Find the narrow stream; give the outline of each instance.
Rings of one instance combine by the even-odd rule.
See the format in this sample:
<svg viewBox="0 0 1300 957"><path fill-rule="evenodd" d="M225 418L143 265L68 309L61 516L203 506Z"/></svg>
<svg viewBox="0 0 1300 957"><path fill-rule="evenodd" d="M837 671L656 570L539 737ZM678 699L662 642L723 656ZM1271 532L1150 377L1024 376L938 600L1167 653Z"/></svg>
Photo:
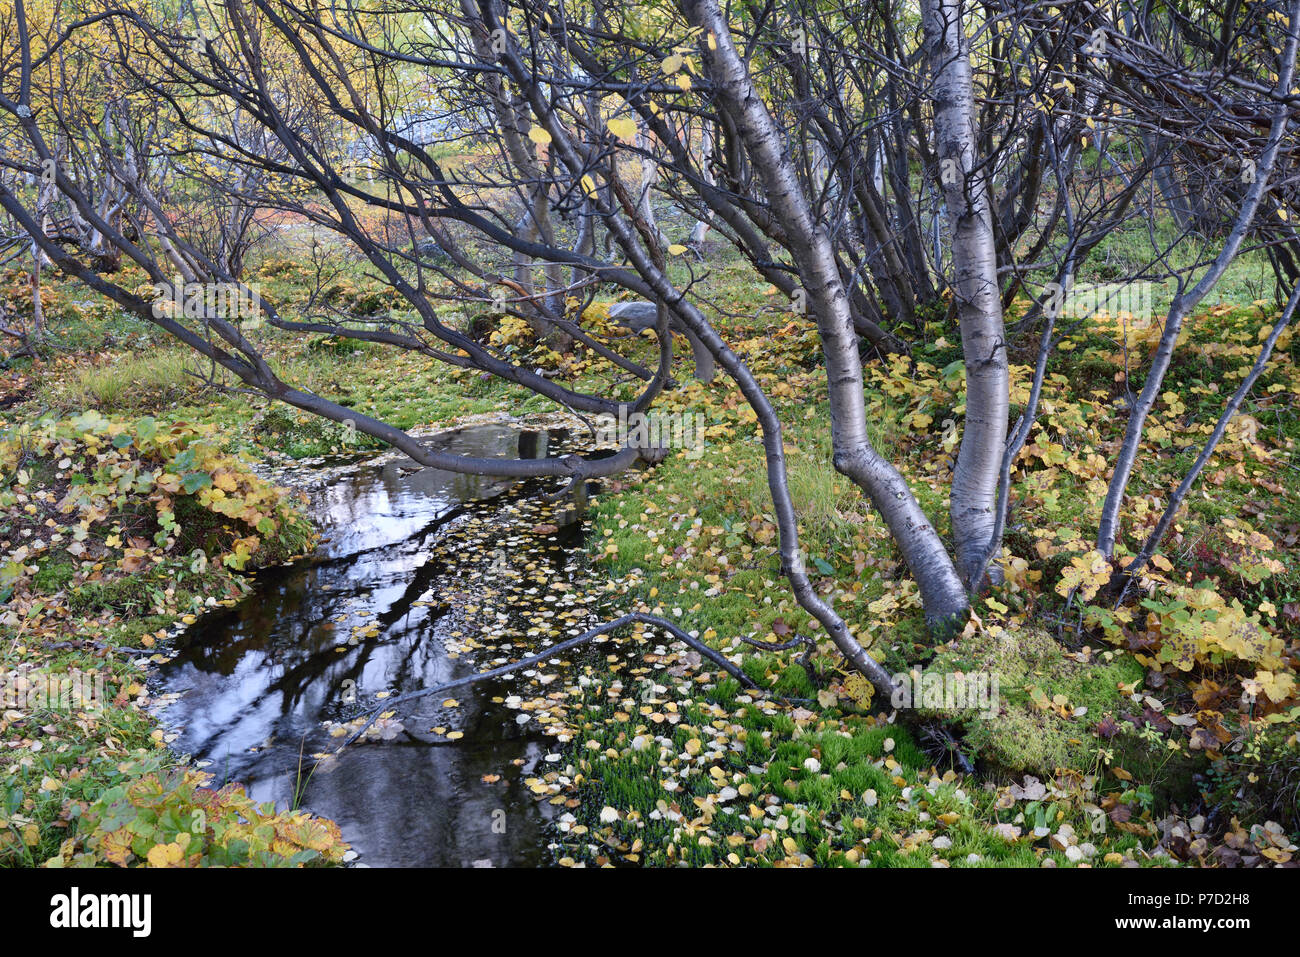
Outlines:
<svg viewBox="0 0 1300 957"><path fill-rule="evenodd" d="M252 593L235 606L210 612L178 639L179 655L158 670L159 692L170 697L162 720L179 735L171 747L207 763L215 784L238 780L255 799L304 808L336 820L363 863L373 866L529 866L548 861L546 819L552 808L531 796L523 781L542 767L558 745L501 701L513 693L514 676L458 689L450 707L440 695L403 704L374 734L312 771L312 754L333 751L344 739L341 725L387 697L438 685L536 650L523 637L539 612L520 608L511 593L561 588L575 575L583 529L581 508L570 505L541 506L525 487L416 467L410 460L390 459L322 475L307 490L324 541L312 557L258 574ZM543 456L564 434L484 425L443 434L435 442L450 451L479 456ZM544 611L576 635L586 616L571 590L546 595Z"/></svg>

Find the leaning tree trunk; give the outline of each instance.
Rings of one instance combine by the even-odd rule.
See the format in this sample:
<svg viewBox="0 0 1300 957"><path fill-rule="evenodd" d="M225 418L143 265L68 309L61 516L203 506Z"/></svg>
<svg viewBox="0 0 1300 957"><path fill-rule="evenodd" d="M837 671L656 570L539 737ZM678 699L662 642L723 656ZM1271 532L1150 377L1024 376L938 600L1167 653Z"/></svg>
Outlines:
<svg viewBox="0 0 1300 957"><path fill-rule="evenodd" d="M984 556L1001 544L993 540L999 468L1007 433L1009 402L1009 375L997 271L997 260L987 173L976 154L974 92L969 43L965 35L960 0L922 0L922 17L926 53L932 77L936 153L951 235L952 285L960 326L966 375L966 418L952 482L950 508L957 567L970 589L980 588L984 582L970 580L983 565ZM989 563L990 575L996 577L997 563Z"/></svg>
<svg viewBox="0 0 1300 957"><path fill-rule="evenodd" d="M713 141L711 124L706 120L701 122L700 144L700 151L701 159L699 168L702 176L709 185L713 185L713 178L710 171L711 156L713 151ZM702 249L705 238L711 226L709 214L705 213L694 225L689 241L698 249Z"/></svg>
<svg viewBox="0 0 1300 957"><path fill-rule="evenodd" d="M716 0L678 0L687 20L712 39L700 49L719 107L730 117L762 184L773 213L782 222L789 237L789 250L799 270L809 309L816 319L826 365L831 412L834 467L860 487L885 519L920 590L927 621L938 631L945 631L967 607L967 597L947 551L901 474L871 445L866 422L863 374L848 296L839 271L832 242L822 223L816 221L784 143L785 139L757 91L733 43L726 20Z"/></svg>
<svg viewBox="0 0 1300 957"><path fill-rule="evenodd" d="M1108 558L1113 556L1120 529L1120 519L1127 486L1138 455L1146 421L1158 398L1185 320L1217 283L1236 257L1269 188L1269 181L1290 121L1289 98L1300 40L1293 32L1288 37L1281 58L1277 84L1273 95L1277 102L1264 150L1260 156L1255 180L1246 193L1232 229L1217 257L1190 290L1181 289L1169 307L1162 334L1141 392L1130 411L1123 441L1109 485L1099 522L1097 549ZM1290 7L1290 23L1300 21L1300 0Z"/></svg>

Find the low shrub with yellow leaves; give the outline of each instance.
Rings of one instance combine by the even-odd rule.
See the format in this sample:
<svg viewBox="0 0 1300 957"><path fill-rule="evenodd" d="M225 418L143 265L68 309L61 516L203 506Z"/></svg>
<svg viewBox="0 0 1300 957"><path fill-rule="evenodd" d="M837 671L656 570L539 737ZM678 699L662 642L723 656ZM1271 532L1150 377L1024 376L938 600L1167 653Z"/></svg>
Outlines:
<svg viewBox="0 0 1300 957"><path fill-rule="evenodd" d="M123 550L116 563L124 572L133 573L148 565L149 555L202 548L208 556L220 555L223 565L239 571L255 558L272 561L307 546L311 527L290 496L253 473L244 462L222 451L212 428L182 423L162 423L148 416L131 421L113 421L93 410L72 418L20 426L0 433L0 474L8 480L0 484L0 509L18 505L50 512L52 520L69 524L71 541L64 547L72 558L87 561L98 546L95 527L115 526L125 508L152 507L153 540L111 532L103 540L110 551Z"/></svg>
<svg viewBox="0 0 1300 957"><path fill-rule="evenodd" d="M348 848L336 823L304 812L276 811L272 803L256 804L237 783L214 789L204 787L212 776L188 768L152 773L106 791L90 805L72 803L65 811L66 820L78 823L77 836L64 841L58 854L46 862L46 866L63 867L114 866L170 867L247 866L269 867L320 866L340 863Z"/></svg>

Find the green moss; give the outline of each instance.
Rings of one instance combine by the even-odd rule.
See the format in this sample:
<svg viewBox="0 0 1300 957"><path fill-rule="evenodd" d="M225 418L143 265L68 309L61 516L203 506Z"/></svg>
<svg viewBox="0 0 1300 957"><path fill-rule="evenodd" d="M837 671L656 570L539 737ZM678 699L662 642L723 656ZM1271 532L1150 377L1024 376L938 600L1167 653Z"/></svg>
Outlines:
<svg viewBox="0 0 1300 957"><path fill-rule="evenodd" d="M808 698L815 692L806 671L800 664L791 664L782 671L776 682L774 690L787 697L797 697Z"/></svg>
<svg viewBox="0 0 1300 957"><path fill-rule="evenodd" d="M1049 634L1037 628L1004 630L996 636L985 633L943 647L922 675L981 674L997 681L999 707L996 714L981 715L966 711L957 715L941 710L922 710L923 715L946 719L957 718L967 750L1001 773L1049 776L1058 768L1090 771L1097 763L1100 740L1091 728L1106 714L1117 715L1126 703L1119 686L1140 681L1144 670L1130 655L1109 652L1099 660L1083 663L1070 656Z"/></svg>
<svg viewBox="0 0 1300 957"><path fill-rule="evenodd" d="M69 597L69 606L75 613L92 614L104 611L130 613L156 604L155 590L144 576L126 576L119 578L96 582L88 582L73 589Z"/></svg>
<svg viewBox="0 0 1300 957"><path fill-rule="evenodd" d="M51 559L42 563L39 570L33 578L33 586L35 590L43 594L52 595L63 589L75 575L76 567L69 561L55 561Z"/></svg>
<svg viewBox="0 0 1300 957"><path fill-rule="evenodd" d="M138 646L140 637L169 628L175 621L175 617L168 615L147 615L124 621L104 633L104 640L109 643L126 646Z"/></svg>

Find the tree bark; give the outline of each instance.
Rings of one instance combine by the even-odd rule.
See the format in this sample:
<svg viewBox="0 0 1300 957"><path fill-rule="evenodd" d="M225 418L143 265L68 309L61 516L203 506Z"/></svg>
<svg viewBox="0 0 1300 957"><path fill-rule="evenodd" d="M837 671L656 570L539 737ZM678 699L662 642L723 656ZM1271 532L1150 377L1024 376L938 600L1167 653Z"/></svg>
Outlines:
<svg viewBox="0 0 1300 957"><path fill-rule="evenodd" d="M919 588L926 616L932 627L943 632L968 606L967 597L955 569L940 538L899 472L872 446L867 431L862 368L848 298L838 269L833 246L822 224L815 221L784 143L784 137L761 99L733 43L727 23L715 0L678 0L687 20L712 38L700 50L719 105L732 120L762 184L773 213L786 226L790 251L801 274L809 310L817 321L828 376L834 467L861 487L885 519Z"/></svg>
<svg viewBox="0 0 1300 957"><path fill-rule="evenodd" d="M932 85L936 153L951 235L952 285L960 327L966 376L966 419L951 486L950 513L958 568L969 589L980 589L985 582L970 580L981 568L996 524L995 511L1000 461L1007 434L1009 402L1009 373L997 270L997 258L987 173L977 154L977 137L969 41L965 34L960 0L922 0L922 21ZM990 566L990 576L997 577L997 566Z"/></svg>

